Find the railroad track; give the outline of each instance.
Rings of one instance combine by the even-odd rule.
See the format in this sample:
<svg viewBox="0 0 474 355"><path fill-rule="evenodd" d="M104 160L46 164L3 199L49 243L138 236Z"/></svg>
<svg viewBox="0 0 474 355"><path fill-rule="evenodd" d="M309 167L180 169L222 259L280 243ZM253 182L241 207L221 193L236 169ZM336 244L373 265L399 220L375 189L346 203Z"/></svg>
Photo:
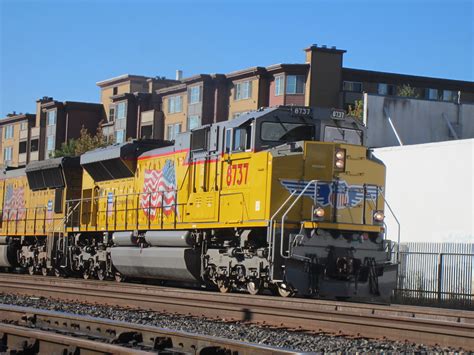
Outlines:
<svg viewBox="0 0 474 355"><path fill-rule="evenodd" d="M304 354L289 350L256 344L252 344L219 338L193 334L128 323L51 311L40 310L32 308L0 305L0 352L13 352L47 354L72 353L83 353L80 351L108 354L155 354L159 353L174 354L237 354L241 355L260 354L264 355L283 354Z"/></svg>
<svg viewBox="0 0 474 355"><path fill-rule="evenodd" d="M104 282L22 275L0 274L0 282L2 292L24 295L51 297L56 299L143 309L201 317L252 322L269 326L304 330L311 332L326 332L331 334L412 342L474 351L474 312L468 311L396 305L376 305L293 298L286 299L267 296L254 296L243 294L222 294L213 292L126 283Z"/></svg>

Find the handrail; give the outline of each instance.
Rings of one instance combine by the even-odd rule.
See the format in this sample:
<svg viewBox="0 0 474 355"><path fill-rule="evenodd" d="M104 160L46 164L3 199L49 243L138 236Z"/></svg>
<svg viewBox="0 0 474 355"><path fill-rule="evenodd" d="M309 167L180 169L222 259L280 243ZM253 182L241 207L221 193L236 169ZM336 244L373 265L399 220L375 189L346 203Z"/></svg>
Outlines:
<svg viewBox="0 0 474 355"><path fill-rule="evenodd" d="M384 194L381 188L379 186L378 189L381 195L391 214L395 220L397 224L398 229L397 234L397 263L401 262L400 261L399 259L400 257L400 246L401 230L401 226L400 222L393 211L390 205L386 199Z"/></svg>
<svg viewBox="0 0 474 355"><path fill-rule="evenodd" d="M289 259L290 257L289 255L285 256L283 251L284 233L284 221L286 217L291 210L299 200L304 194L308 188L310 186L316 182L315 189L317 189L317 184L318 180L312 180L307 183L307 184L302 190L296 198L283 215L281 219L281 234L280 239L281 237L280 250L280 254L282 258Z"/></svg>
<svg viewBox="0 0 474 355"><path fill-rule="evenodd" d="M273 249L275 235L273 227L274 219L275 219L277 215L295 194L296 194L297 190L295 188L288 197L278 209L272 216L270 220L268 230L269 228L270 237L269 246L271 253L269 260L270 259L271 260L271 264L273 264L274 260L274 247Z"/></svg>
<svg viewBox="0 0 474 355"><path fill-rule="evenodd" d="M80 204L80 201L74 205L74 206L62 219L55 224L53 224L52 233L56 232L57 230L57 226L61 224L66 224L68 219L77 208Z"/></svg>

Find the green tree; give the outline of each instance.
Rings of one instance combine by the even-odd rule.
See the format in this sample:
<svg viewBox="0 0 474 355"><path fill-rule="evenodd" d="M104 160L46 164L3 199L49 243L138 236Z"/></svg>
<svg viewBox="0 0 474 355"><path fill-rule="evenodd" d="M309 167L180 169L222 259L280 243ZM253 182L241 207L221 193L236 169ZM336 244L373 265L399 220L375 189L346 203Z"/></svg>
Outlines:
<svg viewBox="0 0 474 355"><path fill-rule="evenodd" d="M399 86L397 92L397 96L403 97L418 98L419 98L419 94L417 93L416 89L412 87L408 84L403 84L405 85Z"/></svg>
<svg viewBox="0 0 474 355"><path fill-rule="evenodd" d="M75 139L71 139L67 142L62 144L61 148L55 151L54 155L55 157L72 156L78 156L86 152L100 147L104 147L108 145L113 143L113 140L107 141L101 130L101 125L99 124L97 129L95 135L90 134L88 130L83 126L81 129L79 138Z"/></svg>
<svg viewBox="0 0 474 355"><path fill-rule="evenodd" d="M348 116L351 116L358 119L362 119L363 117L363 109L364 111L363 104L363 100L355 100L354 105L355 106L349 105L348 112Z"/></svg>

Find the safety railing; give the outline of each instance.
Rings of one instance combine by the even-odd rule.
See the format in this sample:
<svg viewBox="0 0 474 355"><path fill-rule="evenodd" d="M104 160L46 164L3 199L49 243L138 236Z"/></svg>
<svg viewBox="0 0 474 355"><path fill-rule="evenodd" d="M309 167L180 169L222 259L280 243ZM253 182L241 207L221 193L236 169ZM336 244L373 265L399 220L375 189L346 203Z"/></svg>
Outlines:
<svg viewBox="0 0 474 355"><path fill-rule="evenodd" d="M87 231L102 230L104 226L106 230L119 230L173 227L174 229L181 222L184 215L184 208L185 204L178 203L178 190L165 191L138 193L122 194L110 196L99 196L88 198L76 199L67 201L68 205L79 203L79 208L75 209L68 220L67 228L73 228L80 227ZM167 202L166 194L174 194L172 203ZM118 221L120 217L123 221Z"/></svg>

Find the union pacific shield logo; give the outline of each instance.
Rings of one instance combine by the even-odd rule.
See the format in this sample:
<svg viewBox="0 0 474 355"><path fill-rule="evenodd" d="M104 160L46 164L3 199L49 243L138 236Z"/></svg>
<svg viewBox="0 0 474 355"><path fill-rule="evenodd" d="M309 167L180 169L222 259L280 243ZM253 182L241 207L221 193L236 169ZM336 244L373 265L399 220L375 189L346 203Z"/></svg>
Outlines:
<svg viewBox="0 0 474 355"><path fill-rule="evenodd" d="M318 205L322 207L331 206L335 207L338 209L355 207L363 202L364 198L364 186L360 185L349 185L345 180L338 180L340 181L328 182L318 182L316 186L313 184L306 189L304 195L317 201ZM296 194L300 194L310 181L298 180L283 179L279 181L290 193L295 191ZM375 202L378 195L378 187L374 185L366 185L366 199Z"/></svg>

